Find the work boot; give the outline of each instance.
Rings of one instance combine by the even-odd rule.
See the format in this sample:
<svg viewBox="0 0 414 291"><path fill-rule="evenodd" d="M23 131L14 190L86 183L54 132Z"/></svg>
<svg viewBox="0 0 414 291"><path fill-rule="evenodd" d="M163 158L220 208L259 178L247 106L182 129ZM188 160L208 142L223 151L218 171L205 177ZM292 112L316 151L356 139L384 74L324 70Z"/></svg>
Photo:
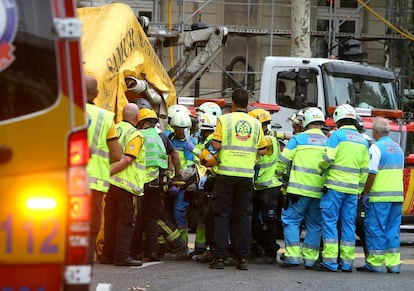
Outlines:
<svg viewBox="0 0 414 291"><path fill-rule="evenodd" d="M152 252L148 254L148 259L150 262L159 261L160 261L158 254L156 252Z"/></svg>
<svg viewBox="0 0 414 291"><path fill-rule="evenodd" d="M212 269L224 269L225 263L224 265L224 260L222 259L215 259L214 261L209 264L209 268Z"/></svg>
<svg viewBox="0 0 414 291"><path fill-rule="evenodd" d="M139 260L134 260L132 257L128 257L127 259L119 261L114 261L114 265L117 266L142 266L142 262Z"/></svg>
<svg viewBox="0 0 414 291"><path fill-rule="evenodd" d="M236 268L239 270L248 270L248 264L246 259L238 259L237 262Z"/></svg>
<svg viewBox="0 0 414 291"><path fill-rule="evenodd" d="M235 261L233 257L232 256L228 256L225 260L224 258L224 262L225 266L233 266L235 265Z"/></svg>
<svg viewBox="0 0 414 291"><path fill-rule="evenodd" d="M202 263L209 263L213 261L215 259L210 251L205 251L205 252L199 255L195 258L196 261ZM193 259L194 261L194 256Z"/></svg>
<svg viewBox="0 0 414 291"><path fill-rule="evenodd" d="M271 257L266 255L262 255L260 256L255 258L251 261L252 263L261 264L275 264L277 262L276 257Z"/></svg>
<svg viewBox="0 0 414 291"><path fill-rule="evenodd" d="M166 253L164 256L164 259L167 260L186 260L190 259L189 252L187 246L176 251L170 253Z"/></svg>

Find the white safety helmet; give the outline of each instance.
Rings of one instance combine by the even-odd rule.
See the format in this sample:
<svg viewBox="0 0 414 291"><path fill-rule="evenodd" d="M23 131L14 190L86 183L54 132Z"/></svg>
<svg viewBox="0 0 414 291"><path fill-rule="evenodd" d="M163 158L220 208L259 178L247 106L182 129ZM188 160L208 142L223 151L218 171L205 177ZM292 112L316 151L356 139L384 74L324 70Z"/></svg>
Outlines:
<svg viewBox="0 0 414 291"><path fill-rule="evenodd" d="M305 109L301 109L298 111L293 113L288 119L290 121L295 125L301 125L303 121L303 117Z"/></svg>
<svg viewBox="0 0 414 291"><path fill-rule="evenodd" d="M351 105L347 104L343 104L335 108L333 115L333 119L335 123L343 119L352 119L356 121L356 114L355 110Z"/></svg>
<svg viewBox="0 0 414 291"><path fill-rule="evenodd" d="M190 115L186 112L182 111L177 111L173 116L170 121L170 125L173 127L185 128L189 128L192 127L192 123Z"/></svg>
<svg viewBox="0 0 414 291"><path fill-rule="evenodd" d="M313 122L317 122L317 121L321 122L325 122L324 114L323 113L319 108L315 107L311 107L307 109L306 110L303 115L302 121L304 129L306 126Z"/></svg>
<svg viewBox="0 0 414 291"><path fill-rule="evenodd" d="M177 112L184 112L190 116L191 116L191 112L190 111L186 106L180 104L176 104L171 106L168 108L168 118L172 119Z"/></svg>
<svg viewBox="0 0 414 291"><path fill-rule="evenodd" d="M202 104L197 108L197 112L198 114L205 113L218 117L222 115L222 111L219 105L213 102L206 102Z"/></svg>
<svg viewBox="0 0 414 291"><path fill-rule="evenodd" d="M217 122L217 117L213 115L205 113L203 113L198 116L198 123L200 130L214 130L216 126Z"/></svg>

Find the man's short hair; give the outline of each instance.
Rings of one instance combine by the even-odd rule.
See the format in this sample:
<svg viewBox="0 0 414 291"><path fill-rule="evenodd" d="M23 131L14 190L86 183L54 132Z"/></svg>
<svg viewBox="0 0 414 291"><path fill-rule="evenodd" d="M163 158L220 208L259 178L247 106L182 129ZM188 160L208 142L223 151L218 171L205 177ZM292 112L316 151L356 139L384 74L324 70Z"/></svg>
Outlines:
<svg viewBox="0 0 414 291"><path fill-rule="evenodd" d="M234 90L232 94L232 100L235 105L240 108L247 108L249 99L248 92L242 88L238 88Z"/></svg>
<svg viewBox="0 0 414 291"><path fill-rule="evenodd" d="M373 128L380 134L385 134L389 133L389 123L387 119L382 117L376 117L374 120L373 124Z"/></svg>

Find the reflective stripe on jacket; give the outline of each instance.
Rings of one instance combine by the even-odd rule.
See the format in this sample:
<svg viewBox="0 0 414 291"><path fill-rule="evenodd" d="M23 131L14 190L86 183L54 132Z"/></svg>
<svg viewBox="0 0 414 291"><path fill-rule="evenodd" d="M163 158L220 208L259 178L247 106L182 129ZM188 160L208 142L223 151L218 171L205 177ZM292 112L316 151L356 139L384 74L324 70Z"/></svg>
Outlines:
<svg viewBox="0 0 414 291"><path fill-rule="evenodd" d="M295 135L290 139L287 145L280 155L277 167L279 173L280 171L282 174L291 163L287 192L290 193L315 198L321 198L323 185L325 181L324 177L320 175L319 163L323 160L323 156L326 149L327 138L320 129L314 128Z"/></svg>
<svg viewBox="0 0 414 291"><path fill-rule="evenodd" d="M90 158L87 167L89 188L104 192L107 192L109 188L110 170L109 148L108 148L106 135L112 126L114 118L114 113L87 103L86 108L88 116L88 143L90 151Z"/></svg>
<svg viewBox="0 0 414 291"><path fill-rule="evenodd" d="M279 144L276 138L272 136L269 136L272 142L273 148L273 153L270 155L259 156L256 164L259 168L259 172L257 177L254 181L254 186L255 190L259 190L269 188L273 188L279 186L283 184L279 180L275 175L276 163L279 153Z"/></svg>
<svg viewBox="0 0 414 291"><path fill-rule="evenodd" d="M404 154L400 146L396 143L388 136L384 136L374 143L379 149L381 154L378 170L373 184L369 194L369 202L403 202L404 194L403 178L404 160Z"/></svg>
<svg viewBox="0 0 414 291"><path fill-rule="evenodd" d="M139 154L128 167L116 174L111 177L110 183L121 188L126 190L131 193L138 196L143 196L143 190L146 173L145 152L145 146L142 141L142 146L141 150ZM134 127L134 126L127 122L122 121L116 125L117 131L120 132L119 140L123 153L130 141L137 137L144 138L141 132Z"/></svg>
<svg viewBox="0 0 414 291"><path fill-rule="evenodd" d="M339 192L351 194L359 194L365 185L368 173L369 163L368 142L357 130L354 126L343 126L332 133L328 140L326 152L324 156L324 160L321 164L323 170L327 168L325 175L326 179L325 185L329 188Z"/></svg>

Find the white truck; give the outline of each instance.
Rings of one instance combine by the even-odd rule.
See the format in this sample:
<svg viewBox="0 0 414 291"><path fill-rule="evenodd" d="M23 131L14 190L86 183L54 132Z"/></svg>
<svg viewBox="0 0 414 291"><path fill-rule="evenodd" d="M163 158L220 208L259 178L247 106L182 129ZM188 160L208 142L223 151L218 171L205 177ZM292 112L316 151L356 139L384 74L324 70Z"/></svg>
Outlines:
<svg viewBox="0 0 414 291"><path fill-rule="evenodd" d="M267 56L263 65L259 101L263 103L276 104L280 105L280 111L273 115L273 125L280 130L288 133L292 132L292 127L288 119L293 113L306 107L313 106L319 107L327 116L329 107L347 103L355 107L360 115L373 108L386 109L398 109L397 89L398 85L397 78L394 72L386 69L355 62L321 58L283 57Z"/></svg>

